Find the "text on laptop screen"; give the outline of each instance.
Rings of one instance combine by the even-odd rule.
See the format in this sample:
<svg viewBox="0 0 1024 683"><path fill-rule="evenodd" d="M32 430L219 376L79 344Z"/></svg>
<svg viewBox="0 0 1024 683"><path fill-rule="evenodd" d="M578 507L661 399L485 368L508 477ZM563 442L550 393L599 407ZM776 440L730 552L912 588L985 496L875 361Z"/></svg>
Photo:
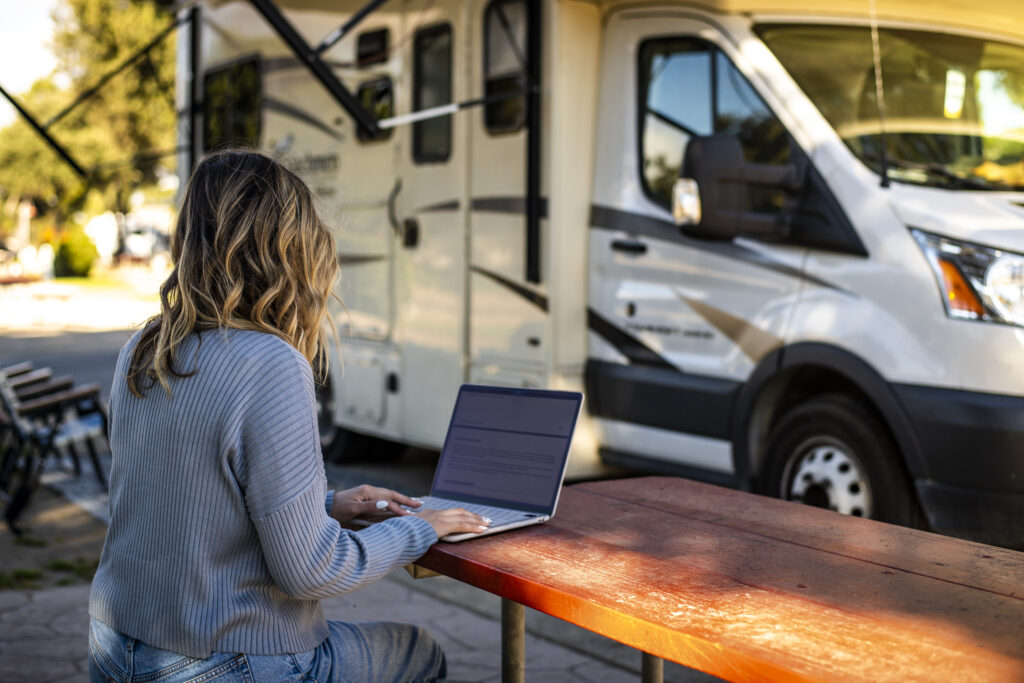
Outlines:
<svg viewBox="0 0 1024 683"><path fill-rule="evenodd" d="M432 489L432 495L455 496L481 502L541 512L554 504L579 408L580 395L566 392L546 392L492 389L487 387L464 387L457 401Z"/></svg>

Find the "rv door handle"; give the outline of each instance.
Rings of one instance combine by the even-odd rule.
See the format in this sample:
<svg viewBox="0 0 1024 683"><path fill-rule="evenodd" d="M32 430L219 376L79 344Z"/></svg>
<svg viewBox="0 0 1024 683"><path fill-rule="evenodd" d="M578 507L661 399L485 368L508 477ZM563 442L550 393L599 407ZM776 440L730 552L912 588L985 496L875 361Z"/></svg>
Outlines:
<svg viewBox="0 0 1024 683"><path fill-rule="evenodd" d="M401 236L402 232L401 226L397 217L396 208L396 200L402 186L401 179L396 179L395 183L387 198L387 217L396 236Z"/></svg>
<svg viewBox="0 0 1024 683"><path fill-rule="evenodd" d="M643 254L647 252L647 245L643 242L635 240L624 240L618 239L611 242L611 247L613 250L636 254Z"/></svg>

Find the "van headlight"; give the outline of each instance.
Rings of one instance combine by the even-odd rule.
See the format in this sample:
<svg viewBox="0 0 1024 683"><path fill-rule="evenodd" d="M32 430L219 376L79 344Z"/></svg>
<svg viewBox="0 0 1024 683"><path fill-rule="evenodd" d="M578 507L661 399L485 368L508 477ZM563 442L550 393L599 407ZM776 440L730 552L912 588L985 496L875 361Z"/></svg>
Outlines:
<svg viewBox="0 0 1024 683"><path fill-rule="evenodd" d="M938 280L947 314L954 318L986 321L1024 326L1024 255L929 233L911 228L911 233L924 252Z"/></svg>

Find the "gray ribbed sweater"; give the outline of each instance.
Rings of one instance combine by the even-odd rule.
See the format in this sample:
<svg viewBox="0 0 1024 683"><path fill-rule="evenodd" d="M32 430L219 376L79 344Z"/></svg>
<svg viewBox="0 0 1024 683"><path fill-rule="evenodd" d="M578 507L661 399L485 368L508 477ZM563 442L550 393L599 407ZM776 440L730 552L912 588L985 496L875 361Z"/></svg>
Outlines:
<svg viewBox="0 0 1024 683"><path fill-rule="evenodd" d="M251 331L213 330L192 336L180 347L178 368L198 370L193 377L171 379L172 399L156 384L140 400L128 391L124 378L138 334L121 351L110 396L112 466L110 476L111 521L90 597L89 614L120 632L157 647L202 659L217 651L274 654L305 651L318 646L329 633L318 600L353 590L422 555L437 538L430 524L414 516L398 518L355 532L346 531L327 514L334 497L327 490L319 443L312 374L309 363L294 348L276 336Z"/></svg>

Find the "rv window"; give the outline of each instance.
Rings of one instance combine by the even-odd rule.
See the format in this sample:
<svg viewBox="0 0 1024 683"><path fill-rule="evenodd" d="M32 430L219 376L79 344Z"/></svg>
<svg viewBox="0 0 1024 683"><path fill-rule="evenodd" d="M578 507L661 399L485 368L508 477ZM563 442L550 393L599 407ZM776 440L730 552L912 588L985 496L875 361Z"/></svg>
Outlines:
<svg viewBox="0 0 1024 683"><path fill-rule="evenodd" d="M746 159L761 163L786 163L789 154L788 139L782 126L746 80L726 56L713 45L701 40L687 38L650 39L641 44L639 55L639 138L641 173L644 189L649 198L666 207L670 205L671 189L678 175L686 144L692 136L726 132L740 138ZM765 201L776 202L777 197L755 198L759 204Z"/></svg>
<svg viewBox="0 0 1024 683"><path fill-rule="evenodd" d="M374 64L386 62L389 56L389 33L387 28L360 33L357 39L357 64L361 69Z"/></svg>
<svg viewBox="0 0 1024 683"><path fill-rule="evenodd" d="M525 96L523 92L526 86L527 22L527 8L524 0L492 0L484 13L484 94L485 98L507 96L484 105L484 123L487 130L493 133L513 132L522 128L525 122Z"/></svg>
<svg viewBox="0 0 1024 683"><path fill-rule="evenodd" d="M369 112L373 114L377 121L392 117L394 113L394 103L392 83L390 77L383 77L364 82L358 86L357 96L361 103ZM389 128L380 129L377 135L370 134L361 126L357 126L357 138L361 141L374 141L385 140L391 137L393 129Z"/></svg>
<svg viewBox="0 0 1024 683"><path fill-rule="evenodd" d="M413 107L415 111L452 103L452 42L450 25L445 24L421 30L415 34L414 45ZM413 123L413 158L415 162L444 162L449 158L451 143L451 115L445 115Z"/></svg>
<svg viewBox="0 0 1024 683"><path fill-rule="evenodd" d="M224 67L206 72L203 83L203 150L207 151L229 147L258 145L261 129L261 73L259 57L254 57Z"/></svg>

